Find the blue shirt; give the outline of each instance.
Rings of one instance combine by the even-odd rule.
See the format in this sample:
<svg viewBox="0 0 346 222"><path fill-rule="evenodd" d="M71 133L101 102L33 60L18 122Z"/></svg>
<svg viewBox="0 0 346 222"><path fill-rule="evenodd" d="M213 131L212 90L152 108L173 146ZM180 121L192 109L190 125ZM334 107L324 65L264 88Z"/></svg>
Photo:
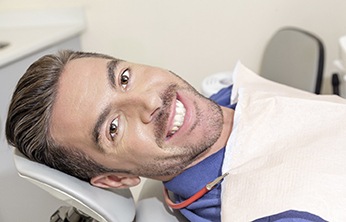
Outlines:
<svg viewBox="0 0 346 222"><path fill-rule="evenodd" d="M190 168L189 168L182 173L171 180L164 183L164 186L170 191L174 193L176 203L182 202L192 196L210 182L222 174L222 167L225 148L223 148L216 153L210 156L201 162ZM216 222L221 220L220 211L221 213L221 184L218 184L217 186L202 197L185 208L180 210L183 215L190 221L197 222L204 222L211 221ZM255 220L255 222L326 222L321 218L311 213L291 210L274 215L272 215ZM230 104L230 98L232 90L232 85L221 90L217 93L211 96L210 98L220 105L226 107L233 109L236 109L236 104Z"/></svg>

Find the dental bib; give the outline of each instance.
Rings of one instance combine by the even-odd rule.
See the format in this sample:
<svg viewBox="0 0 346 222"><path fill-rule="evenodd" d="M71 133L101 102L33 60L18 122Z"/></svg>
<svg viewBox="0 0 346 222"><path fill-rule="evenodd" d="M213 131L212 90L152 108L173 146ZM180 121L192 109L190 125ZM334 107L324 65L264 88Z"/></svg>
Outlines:
<svg viewBox="0 0 346 222"><path fill-rule="evenodd" d="M231 101L237 104L234 120L234 127L227 145L223 167L223 173L229 173L222 184L222 221L252 221L256 219L290 210L302 211L317 215L327 221L346 221L346 100L336 96L320 96L272 82L262 78L238 63L233 73L234 84Z"/></svg>

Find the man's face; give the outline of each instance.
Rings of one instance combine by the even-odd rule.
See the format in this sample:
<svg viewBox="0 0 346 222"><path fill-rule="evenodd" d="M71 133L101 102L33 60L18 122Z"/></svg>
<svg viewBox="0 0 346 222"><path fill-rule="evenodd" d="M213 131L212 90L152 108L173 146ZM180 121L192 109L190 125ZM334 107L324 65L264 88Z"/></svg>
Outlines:
<svg viewBox="0 0 346 222"><path fill-rule="evenodd" d="M83 58L70 61L66 66L59 81L58 94L53 107L50 132L56 142L82 150L97 162L109 168L128 170L132 174L152 178L158 178L178 174L215 143L219 137L222 130L223 119L221 110L216 104L201 96L187 83L169 71L158 68L121 61L96 58Z"/></svg>

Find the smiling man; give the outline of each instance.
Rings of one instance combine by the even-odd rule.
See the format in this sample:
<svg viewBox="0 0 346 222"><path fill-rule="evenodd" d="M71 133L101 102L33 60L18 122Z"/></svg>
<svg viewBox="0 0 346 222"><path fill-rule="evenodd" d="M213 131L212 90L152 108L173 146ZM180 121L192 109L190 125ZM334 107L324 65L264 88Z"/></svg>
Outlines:
<svg viewBox="0 0 346 222"><path fill-rule="evenodd" d="M187 169L192 168L204 160L223 150L231 133L234 110L218 105L213 101L204 97L185 81L170 71L154 67L126 62L109 56L99 54L67 51L63 51L56 55L46 55L30 66L18 84L9 109L6 132L9 143L21 150L27 157L92 183L93 185L105 188L111 187L124 188L136 185L140 182L139 176L165 181L167 184ZM204 179L209 182L215 179L221 172L222 157L213 173ZM216 208L220 210L220 196L216 195ZM219 220L219 212L216 217L202 216ZM201 188L193 186L193 192Z"/></svg>

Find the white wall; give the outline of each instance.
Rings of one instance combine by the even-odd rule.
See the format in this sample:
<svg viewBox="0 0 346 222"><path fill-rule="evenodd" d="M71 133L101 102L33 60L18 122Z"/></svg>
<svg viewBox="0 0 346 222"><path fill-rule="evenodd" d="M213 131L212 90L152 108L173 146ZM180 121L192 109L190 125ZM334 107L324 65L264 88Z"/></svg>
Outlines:
<svg viewBox="0 0 346 222"><path fill-rule="evenodd" d="M84 50L105 52L127 60L155 65L171 69L185 78L198 88L202 79L209 74L226 70L231 70L238 59L254 71L258 71L263 50L271 35L282 26L296 26L307 30L319 36L323 41L326 47L325 81L324 92L330 93L330 82L329 78L334 69L332 62L338 55L337 41L339 37L346 34L346 1L342 0L232 0L177 0L173 1L163 0L80 0L71 1L67 0L33 0L29 1L21 0L0 0L0 10L81 6L85 7L88 24L88 28L83 37L82 42Z"/></svg>

